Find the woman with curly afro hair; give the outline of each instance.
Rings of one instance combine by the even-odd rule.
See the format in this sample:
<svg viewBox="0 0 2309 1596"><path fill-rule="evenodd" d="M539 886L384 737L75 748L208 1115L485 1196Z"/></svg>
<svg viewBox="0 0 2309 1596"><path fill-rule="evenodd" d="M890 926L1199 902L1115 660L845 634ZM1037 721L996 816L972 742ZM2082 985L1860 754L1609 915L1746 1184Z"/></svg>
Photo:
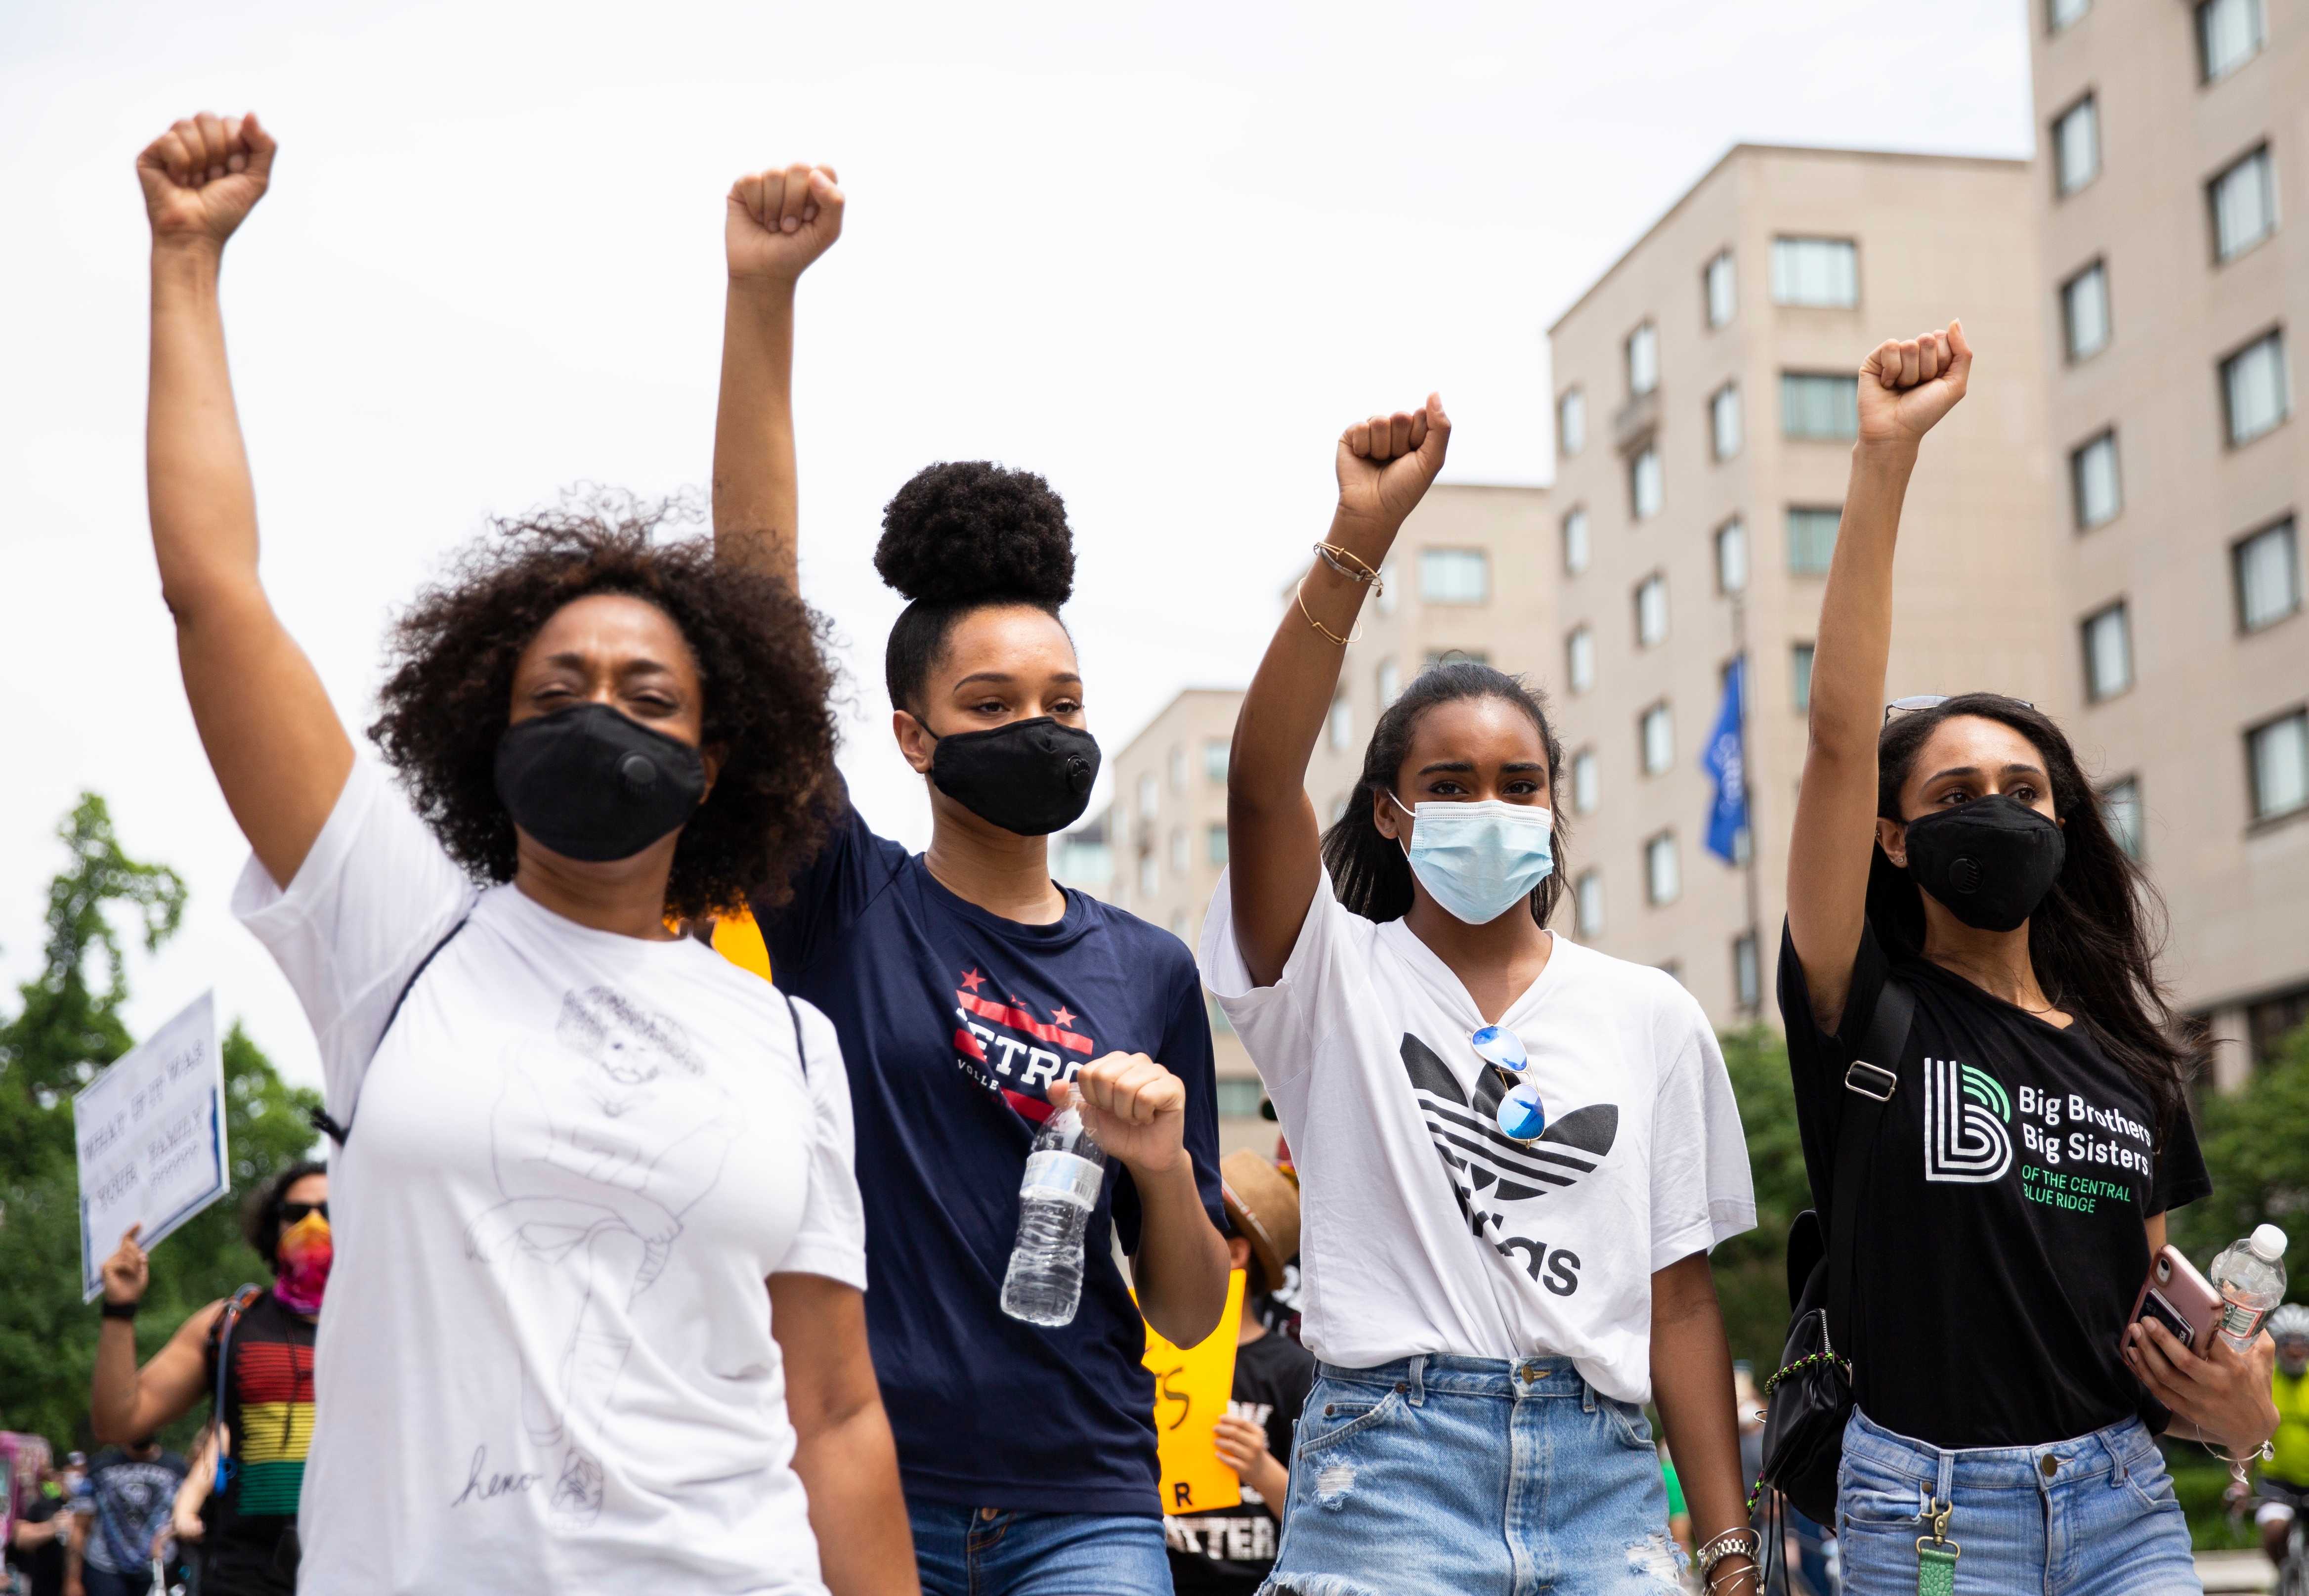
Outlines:
<svg viewBox="0 0 2309 1596"><path fill-rule="evenodd" d="M875 835L836 784L824 794L831 839L805 869L766 879L753 905L779 982L833 1019L852 1077L869 1241L868 1311L875 1362L894 1425L923 1589L935 1592L1170 1592L1143 1325L1191 1346L1218 1324L1227 1292L1210 1036L1194 959L1175 936L1050 878L1047 838L1084 813L1098 765L1076 651L1059 610L1071 591L1075 561L1063 502L1042 477L979 461L928 466L889 502L875 563L909 603L889 636L885 662L897 746L925 783L934 831L923 855ZM794 278L780 264L799 236L732 208L728 238L731 277L714 473L714 519L723 568L795 580L795 471L787 376ZM1070 1163L1092 1203L1079 1290L1026 1291L1010 1271L1029 1151L1047 1119L1072 1108L1110 1161L1102 1179ZM1137 1304L1114 1258L1114 1238L1132 1255ZM783 179L787 195L812 179L797 168Z"/></svg>
<svg viewBox="0 0 2309 1596"><path fill-rule="evenodd" d="M216 291L222 246L267 186L275 145L254 117L180 121L138 159L154 240L148 484L153 539L193 714L225 797L254 850L234 907L280 962L317 1033L335 1160L334 1261L315 1357L315 1424L298 1508L302 1588L344 1593L624 1588L790 1595L914 1589L893 1447L864 1343L864 1244L845 1073L829 1022L673 930L790 872L819 840L810 795L832 778L833 728L820 626L786 583L717 567L704 540L657 542L654 513L610 499L498 527L419 598L394 630L371 759L361 756L259 584L254 496L233 403Z"/></svg>

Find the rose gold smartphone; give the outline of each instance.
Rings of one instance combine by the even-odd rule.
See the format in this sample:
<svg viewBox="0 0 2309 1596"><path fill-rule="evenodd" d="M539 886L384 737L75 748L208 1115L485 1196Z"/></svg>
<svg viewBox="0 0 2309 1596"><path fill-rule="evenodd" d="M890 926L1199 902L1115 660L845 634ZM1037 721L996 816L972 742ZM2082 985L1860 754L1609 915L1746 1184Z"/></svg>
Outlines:
<svg viewBox="0 0 2309 1596"><path fill-rule="evenodd" d="M2218 1291L2180 1251L2168 1245L2156 1254L2132 1314L2132 1322L2153 1320L2201 1356L2207 1356L2224 1305Z"/></svg>

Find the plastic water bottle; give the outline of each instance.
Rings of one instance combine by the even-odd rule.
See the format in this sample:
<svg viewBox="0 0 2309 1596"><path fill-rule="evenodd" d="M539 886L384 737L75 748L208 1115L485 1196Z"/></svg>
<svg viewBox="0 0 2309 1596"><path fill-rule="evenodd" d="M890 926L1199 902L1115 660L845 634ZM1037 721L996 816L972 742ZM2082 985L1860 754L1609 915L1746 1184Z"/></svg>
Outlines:
<svg viewBox="0 0 2309 1596"><path fill-rule="evenodd" d="M1070 1107L1050 1115L1035 1138L1022 1182L1020 1224L1001 1294L1001 1308L1013 1318L1048 1327L1066 1326L1077 1314L1083 1282L1085 1231L1103 1180L1107 1158L1085 1132L1077 1109Z"/></svg>
<svg viewBox="0 0 2309 1596"><path fill-rule="evenodd" d="M2221 1339L2240 1354L2250 1349L2269 1314L2283 1300L2287 1282L2284 1259L2288 1239L2275 1225L2262 1224L2248 1236L2234 1243L2214 1259L2210 1281L2225 1302L2218 1331Z"/></svg>

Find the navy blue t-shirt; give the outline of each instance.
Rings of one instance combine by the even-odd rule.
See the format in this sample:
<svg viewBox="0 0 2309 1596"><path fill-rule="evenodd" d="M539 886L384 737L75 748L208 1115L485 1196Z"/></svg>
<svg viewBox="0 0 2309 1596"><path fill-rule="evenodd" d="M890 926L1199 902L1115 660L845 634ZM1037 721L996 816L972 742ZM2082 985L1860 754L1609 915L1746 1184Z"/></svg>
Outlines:
<svg viewBox="0 0 2309 1596"><path fill-rule="evenodd" d="M1186 1084L1185 1145L1212 1222L1221 1219L1211 1038L1196 966L1180 941L1117 907L1068 889L1064 917L1049 926L1010 922L963 900L936 881L922 859L866 827L843 794L830 837L781 908L756 907L777 985L824 1011L837 1028L850 1077L867 1231L870 1347L909 1498L946 1505L1062 1513L1160 1514L1152 1381L1143 1364L1146 1330L1111 1253L1110 1226L1127 1253L1137 1252L1140 1204L1128 1172L1112 1164L1087 1234L1084 1297L1073 1323L1052 1331L1008 1318L999 1298L1017 1227L1023 1169L1051 1082L1113 1051L1146 1053Z"/></svg>

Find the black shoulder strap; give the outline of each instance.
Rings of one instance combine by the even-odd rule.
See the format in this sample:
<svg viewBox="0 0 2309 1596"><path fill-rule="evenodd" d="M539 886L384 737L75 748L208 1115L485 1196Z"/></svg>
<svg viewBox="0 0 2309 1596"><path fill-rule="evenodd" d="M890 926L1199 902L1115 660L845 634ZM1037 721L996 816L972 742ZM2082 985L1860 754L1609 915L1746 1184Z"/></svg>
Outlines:
<svg viewBox="0 0 2309 1596"><path fill-rule="evenodd" d="M228 1302L211 1327L210 1337L215 1362L212 1422L223 1425L228 1410L230 1350L233 1335L243 1314L262 1294L264 1288L252 1283L241 1286ZM229 1447L219 1451L215 1488L221 1491L229 1481Z"/></svg>
<svg viewBox="0 0 2309 1596"><path fill-rule="evenodd" d="M780 995L784 999L792 1026L797 1054L802 1073L807 1078L809 1071L808 1057L798 1008L791 995L781 990Z"/></svg>
<svg viewBox="0 0 2309 1596"><path fill-rule="evenodd" d="M397 995L379 1034L376 1049L380 1050L415 985L433 960L469 922L473 908L469 905L466 911L432 947L411 972ZM341 1124L322 1107L315 1107L307 1116L315 1128L342 1148L349 1138L351 1127L350 1119Z"/></svg>
<svg viewBox="0 0 2309 1596"><path fill-rule="evenodd" d="M1836 1344L1848 1355L1851 1349L1852 1295L1856 1269L1857 1220L1868 1164L1873 1155L1883 1113L1898 1089L1899 1063L1914 1019L1915 993L1896 977L1887 975L1856 1054L1846 1070L1844 1083L1848 1094L1843 1104L1833 1180L1829 1193L1827 1310L1829 1325Z"/></svg>

